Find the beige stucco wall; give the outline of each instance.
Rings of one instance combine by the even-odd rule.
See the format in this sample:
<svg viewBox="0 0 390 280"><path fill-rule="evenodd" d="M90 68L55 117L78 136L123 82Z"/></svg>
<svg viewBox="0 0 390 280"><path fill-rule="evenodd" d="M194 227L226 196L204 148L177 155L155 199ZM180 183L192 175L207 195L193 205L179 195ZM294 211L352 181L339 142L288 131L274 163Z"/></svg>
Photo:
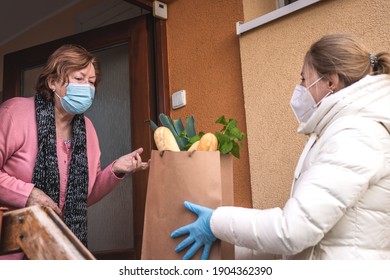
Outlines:
<svg viewBox="0 0 390 280"><path fill-rule="evenodd" d="M258 17L263 14L274 11L276 8L276 1L274 0L258 1L260 0L243 0L243 9L245 22L247 22Z"/></svg>
<svg viewBox="0 0 390 280"><path fill-rule="evenodd" d="M390 0L325 0L248 32L240 36L240 43L247 128L249 137L248 143L251 178L253 205L260 208L266 207L283 206L289 195L295 164L303 147L306 137L296 134L297 123L289 106L289 102L295 85L300 82L300 74L303 57L310 44L325 34L333 32L345 32L352 33L362 38L366 45L375 52L384 51L390 51L390 19ZM251 1L244 0L244 10L248 9L247 5L251 5ZM259 15L265 14L263 10L258 10Z"/></svg>

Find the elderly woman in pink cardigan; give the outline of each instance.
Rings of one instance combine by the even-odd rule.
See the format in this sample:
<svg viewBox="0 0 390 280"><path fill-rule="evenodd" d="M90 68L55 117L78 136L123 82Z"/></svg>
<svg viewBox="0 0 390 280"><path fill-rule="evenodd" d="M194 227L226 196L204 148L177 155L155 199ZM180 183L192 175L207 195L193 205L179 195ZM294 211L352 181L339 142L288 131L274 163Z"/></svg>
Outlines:
<svg viewBox="0 0 390 280"><path fill-rule="evenodd" d="M87 245L87 206L95 203L111 192L125 174L149 168L149 161L143 162L141 158L142 147L117 159L102 171L100 167L100 150L97 135L92 123L83 113L91 106L95 91L100 79L100 74L96 57L80 46L64 45L55 51L49 58L47 64L38 79L36 87L37 93L33 98L13 98L0 105L0 203L13 209L36 205L51 207L56 213L62 217L65 223L80 240L83 244Z"/></svg>

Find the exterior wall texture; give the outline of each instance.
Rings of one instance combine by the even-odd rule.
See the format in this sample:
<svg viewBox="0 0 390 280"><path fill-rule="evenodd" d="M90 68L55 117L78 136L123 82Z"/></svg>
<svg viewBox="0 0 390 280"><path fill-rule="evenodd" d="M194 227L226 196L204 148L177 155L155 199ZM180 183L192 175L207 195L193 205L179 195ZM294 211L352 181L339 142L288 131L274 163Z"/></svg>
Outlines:
<svg viewBox="0 0 390 280"><path fill-rule="evenodd" d="M390 22L386 20L390 15L390 2L386 0L324 0L240 35L240 44L247 130L249 135L248 140L253 206L258 208L283 206L289 195L295 166L307 137L296 134L297 122L290 108L289 104L292 93L296 84L300 82L300 75L304 54L312 43L324 35L330 33L351 33L357 35L374 52L386 51L390 52ZM244 1L244 11L252 11L244 21L252 20L254 12L253 0ZM268 12L260 9L256 12L260 16Z"/></svg>

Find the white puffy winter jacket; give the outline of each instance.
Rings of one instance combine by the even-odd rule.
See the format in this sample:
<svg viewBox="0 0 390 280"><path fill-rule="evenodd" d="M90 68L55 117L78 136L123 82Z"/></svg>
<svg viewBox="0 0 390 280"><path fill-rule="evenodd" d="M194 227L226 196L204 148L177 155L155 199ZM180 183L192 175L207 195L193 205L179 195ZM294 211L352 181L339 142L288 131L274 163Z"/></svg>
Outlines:
<svg viewBox="0 0 390 280"><path fill-rule="evenodd" d="M389 75L368 76L348 87L324 99L318 109L306 123L300 125L297 131L311 136L304 149L295 171L295 178L290 197L283 209L279 208L261 210L232 207L220 207L215 210L211 219L211 228L216 237L234 244L238 246L239 258L270 257L263 254L281 255L289 259L390 259L390 79Z"/></svg>

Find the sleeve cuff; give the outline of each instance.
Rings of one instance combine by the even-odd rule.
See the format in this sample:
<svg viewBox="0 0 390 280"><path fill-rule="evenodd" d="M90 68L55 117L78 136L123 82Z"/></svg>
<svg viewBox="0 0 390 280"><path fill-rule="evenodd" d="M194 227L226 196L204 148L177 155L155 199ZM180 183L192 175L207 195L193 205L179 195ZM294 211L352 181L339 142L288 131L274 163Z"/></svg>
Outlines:
<svg viewBox="0 0 390 280"><path fill-rule="evenodd" d="M119 180L123 180L124 179L126 174L124 173L117 174L114 172L113 172L112 168L113 170L113 165L115 164L116 160L112 162L110 166L110 171L113 176L117 179Z"/></svg>

